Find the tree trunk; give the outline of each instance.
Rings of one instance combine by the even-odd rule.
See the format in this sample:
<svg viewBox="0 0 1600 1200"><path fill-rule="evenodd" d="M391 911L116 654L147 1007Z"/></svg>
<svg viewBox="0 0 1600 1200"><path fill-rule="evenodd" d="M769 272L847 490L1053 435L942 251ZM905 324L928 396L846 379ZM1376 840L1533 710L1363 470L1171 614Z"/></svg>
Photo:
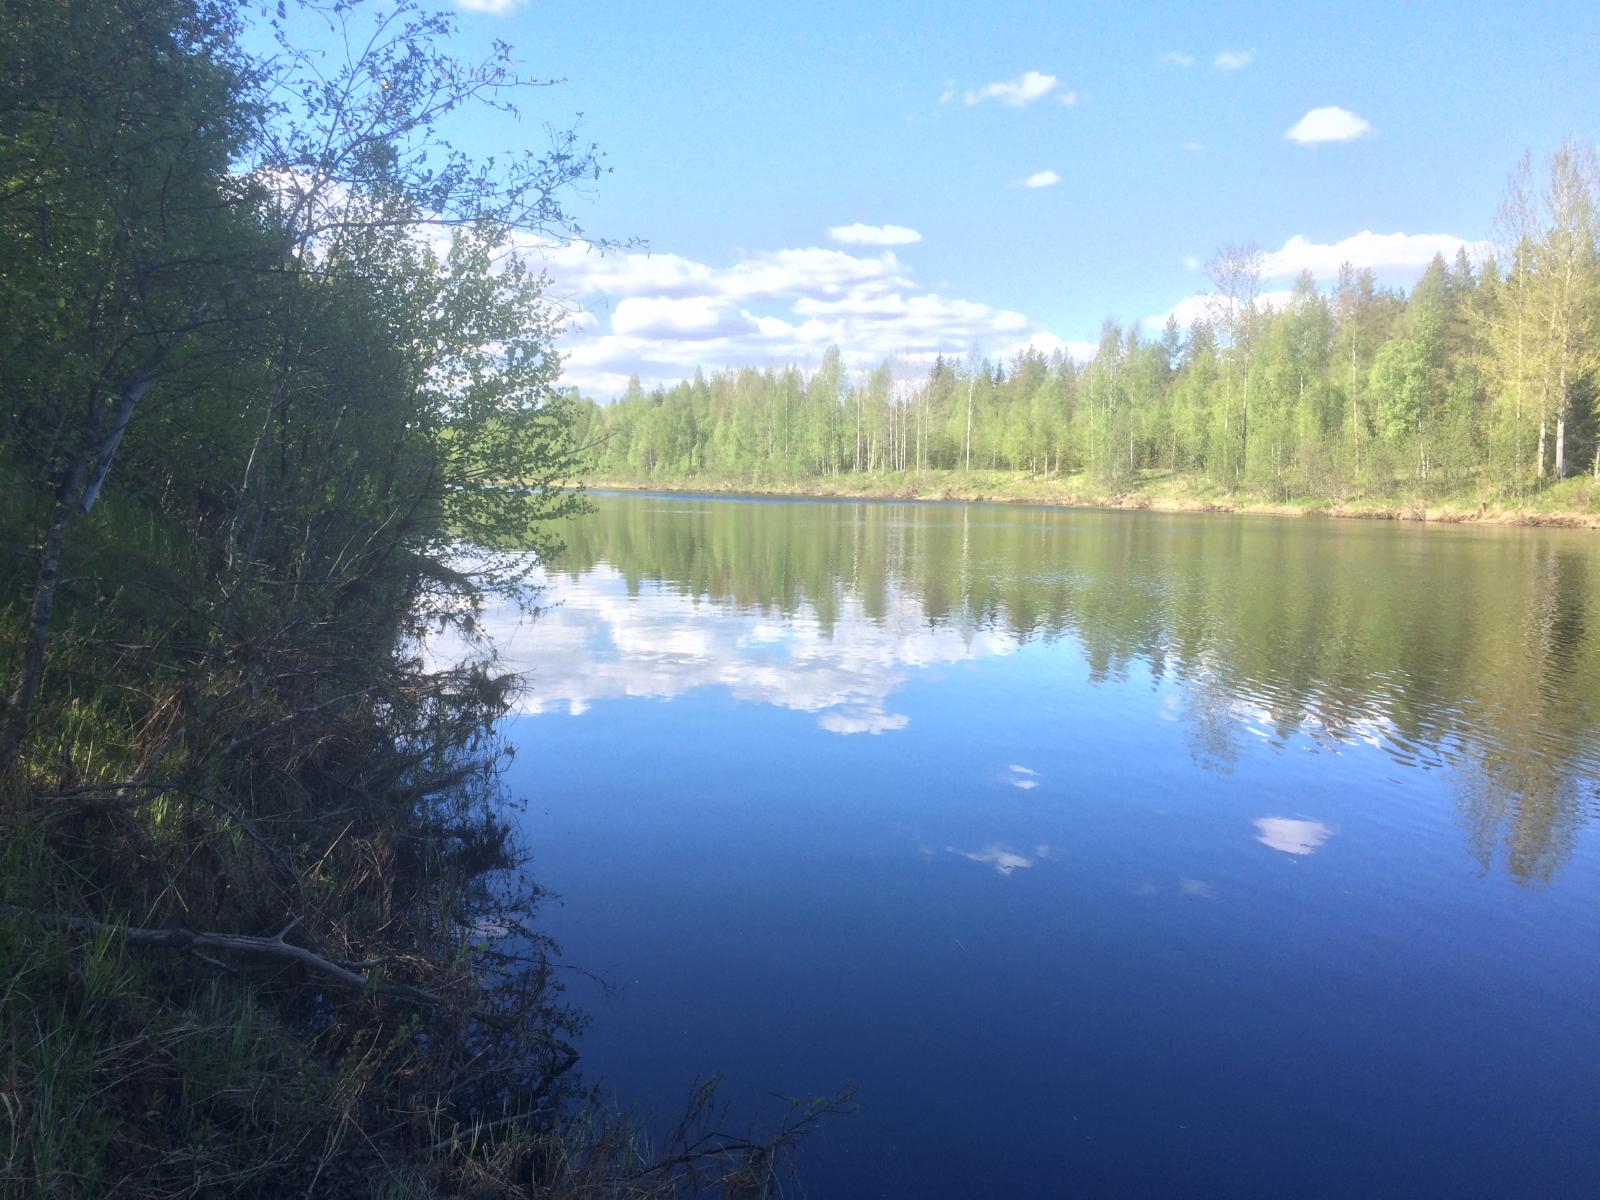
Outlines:
<svg viewBox="0 0 1600 1200"><path fill-rule="evenodd" d="M973 376L969 381L969 389L967 403L965 448L965 470L970 473L971 453L971 434L973 399L973 395L975 384L975 370Z"/></svg>
<svg viewBox="0 0 1600 1200"><path fill-rule="evenodd" d="M31 715L31 706L43 674L53 607L59 581L60 560L67 528L83 511L80 501L88 459L87 451L80 451L58 496L40 553L35 585L26 623L23 662L19 677L0 714L0 774L4 774L14 762L25 739Z"/></svg>
<svg viewBox="0 0 1600 1200"><path fill-rule="evenodd" d="M1247 365L1243 382L1241 424L1241 436L1239 474L1242 475L1248 464L1248 367Z"/></svg>
<svg viewBox="0 0 1600 1200"><path fill-rule="evenodd" d="M1564 478L1566 473L1566 436L1567 376L1565 362L1563 364L1560 375L1556 400L1556 431L1554 472L1557 480Z"/></svg>
<svg viewBox="0 0 1600 1200"><path fill-rule="evenodd" d="M171 349L171 343L159 350L148 369L124 382L117 390L117 404L110 429L92 452L86 448L78 452L59 493L42 548L26 625L23 666L16 684L0 711L0 774L12 766L26 737L33 703L42 677L65 536L70 525L93 508L113 466L120 443L136 409L155 381L154 369Z"/></svg>

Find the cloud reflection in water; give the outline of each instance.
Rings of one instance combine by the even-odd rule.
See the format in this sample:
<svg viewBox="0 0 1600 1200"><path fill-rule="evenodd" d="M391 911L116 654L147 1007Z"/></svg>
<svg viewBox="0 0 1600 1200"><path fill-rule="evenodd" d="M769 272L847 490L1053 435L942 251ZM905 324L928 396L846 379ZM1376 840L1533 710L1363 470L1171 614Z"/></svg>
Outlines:
<svg viewBox="0 0 1600 1200"><path fill-rule="evenodd" d="M1263 817L1254 822L1258 830L1258 841L1275 850L1294 855L1309 855L1315 852L1332 833L1332 829L1324 823L1310 820L1275 817Z"/></svg>
<svg viewBox="0 0 1600 1200"><path fill-rule="evenodd" d="M976 862L991 866L1001 875L1009 876L1019 869L1031 868L1051 854L1049 845L1040 845L1034 848L1032 857L1022 854L999 843L995 843L980 851L966 851L953 847L946 847L948 852Z"/></svg>
<svg viewBox="0 0 1600 1200"><path fill-rule="evenodd" d="M514 610L489 614L484 623L507 668L526 673L530 685L517 707L524 713L561 711L580 716L594 701L622 697L670 699L698 688L724 686L735 699L816 714L818 726L832 733L877 735L906 728L911 717L891 710L888 698L904 684L908 669L942 666L1013 652L1019 643L1008 633L947 623L931 627L915 597L891 596L880 617L869 616L856 599L847 597L826 629L809 606L802 605L791 615L698 599L655 587L633 596L622 573L602 564L578 579L551 579L538 621L526 624ZM439 659L449 659L453 648L441 643L430 648Z"/></svg>

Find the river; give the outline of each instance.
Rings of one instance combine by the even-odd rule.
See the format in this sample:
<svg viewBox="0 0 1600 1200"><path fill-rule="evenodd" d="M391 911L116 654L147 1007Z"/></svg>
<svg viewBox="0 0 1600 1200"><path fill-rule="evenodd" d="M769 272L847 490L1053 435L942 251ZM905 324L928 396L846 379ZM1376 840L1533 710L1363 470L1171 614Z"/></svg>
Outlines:
<svg viewBox="0 0 1600 1200"><path fill-rule="evenodd" d="M831 1121L801 1152L809 1196L1549 1197L1594 1195L1600 1170L1600 544L1594 533L996 506L600 495L548 572L538 620L489 613L504 659L530 682L504 729L537 879L564 899L545 914L566 958L609 984L571 973L569 994L594 1017L584 1041L586 1075L661 1119L680 1109L695 1079L720 1073L735 1123L772 1109L769 1092L804 1098L858 1083L857 1114Z"/></svg>

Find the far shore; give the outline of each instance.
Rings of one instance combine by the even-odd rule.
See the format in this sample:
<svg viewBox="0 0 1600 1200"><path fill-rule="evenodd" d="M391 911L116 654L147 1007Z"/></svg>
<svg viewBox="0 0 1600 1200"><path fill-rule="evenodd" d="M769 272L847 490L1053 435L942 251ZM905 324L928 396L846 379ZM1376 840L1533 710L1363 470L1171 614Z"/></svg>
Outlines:
<svg viewBox="0 0 1600 1200"><path fill-rule="evenodd" d="M1004 503L1185 513L1213 513L1441 523L1600 529L1600 488L1581 476L1524 501L1452 499L1430 500L1395 498L1305 498L1276 502L1254 495L1210 489L1167 477L1142 481L1125 491L1109 492L1086 491L1082 477L1044 477L994 472L930 471L897 475L752 482L717 477L661 480L590 480L584 485L593 490L640 491L738 496Z"/></svg>

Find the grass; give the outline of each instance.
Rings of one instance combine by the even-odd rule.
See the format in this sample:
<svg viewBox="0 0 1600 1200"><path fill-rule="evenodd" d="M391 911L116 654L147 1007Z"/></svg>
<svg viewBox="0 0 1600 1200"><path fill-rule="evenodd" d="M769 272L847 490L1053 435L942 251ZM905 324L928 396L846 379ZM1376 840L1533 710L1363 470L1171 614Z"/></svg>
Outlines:
<svg viewBox="0 0 1600 1200"><path fill-rule="evenodd" d="M590 481L592 488L672 490L714 493L918 500L959 500L1181 511L1543 525L1600 528L1600 481L1588 475L1571 477L1525 496L1507 496L1486 488L1439 493L1403 487L1392 494L1369 494L1353 488L1337 495L1272 494L1258 489L1226 486L1194 476L1149 471L1124 485L1109 487L1084 474L1046 476L1004 471L929 470L877 473L791 480L751 480L725 476Z"/></svg>

